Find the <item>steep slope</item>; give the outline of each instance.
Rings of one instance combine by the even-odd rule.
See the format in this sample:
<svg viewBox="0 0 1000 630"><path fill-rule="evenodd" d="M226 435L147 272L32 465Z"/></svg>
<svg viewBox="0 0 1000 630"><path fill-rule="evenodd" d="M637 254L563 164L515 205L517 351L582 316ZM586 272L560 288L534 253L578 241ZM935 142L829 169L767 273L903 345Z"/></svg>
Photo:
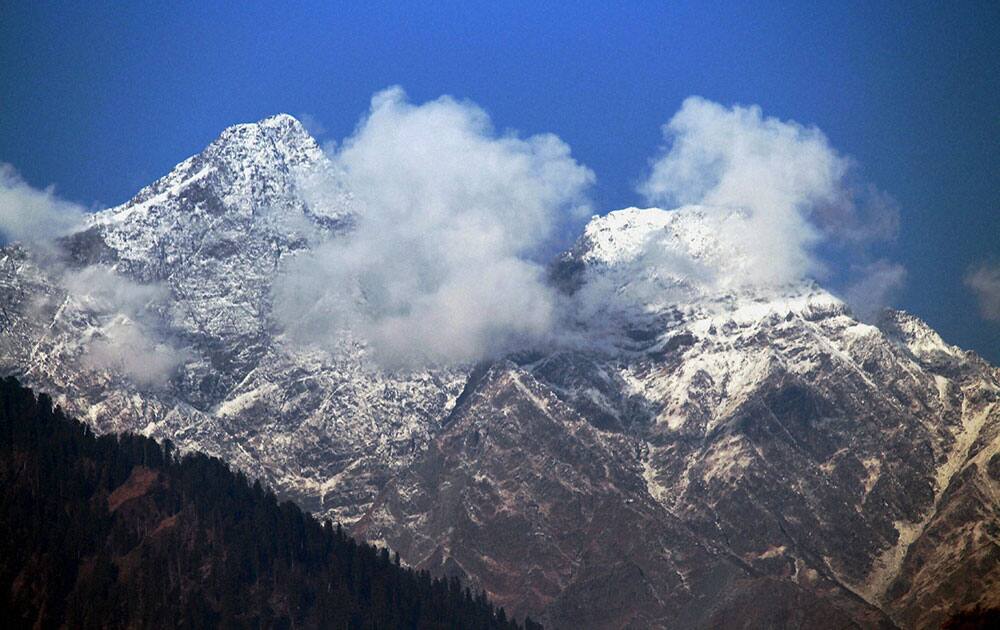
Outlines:
<svg viewBox="0 0 1000 630"><path fill-rule="evenodd" d="M808 628L891 625L883 615L823 576L812 576L801 585L769 576L677 517L646 490L640 442L623 434L597 430L524 369L503 361L478 374L448 424L414 466L392 480L372 511L356 526L357 533L386 543L421 568L469 579L517 614L539 614L554 627L620 628L683 627L765 627L779 622L786 627Z"/></svg>

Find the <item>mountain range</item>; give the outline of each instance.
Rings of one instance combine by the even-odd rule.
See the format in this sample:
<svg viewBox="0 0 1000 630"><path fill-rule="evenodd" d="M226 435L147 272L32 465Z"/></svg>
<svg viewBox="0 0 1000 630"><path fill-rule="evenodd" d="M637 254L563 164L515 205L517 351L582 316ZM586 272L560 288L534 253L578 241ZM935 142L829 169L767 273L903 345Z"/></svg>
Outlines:
<svg viewBox="0 0 1000 630"><path fill-rule="evenodd" d="M58 403L101 433L132 431L220 458L316 515L336 520L363 539L390 547L411 567L461 578L519 617L529 614L549 627L903 627L935 627L962 609L1000 607L1000 369L948 343L913 314L887 309L873 321L861 321L842 300L810 279L764 287L718 282L703 270L738 279L742 262L715 235L745 219L740 213L705 207L624 209L591 219L574 245L548 266L548 281L568 306L561 342L542 344L474 365L383 366L362 337L346 329L331 348L306 345L283 330L275 315L275 290L289 264L322 242L348 238L362 216L349 191L317 200L309 183L334 168L297 119L282 115L234 127L123 205L97 213L50 249L12 243L0 251L0 370L53 395Z"/></svg>

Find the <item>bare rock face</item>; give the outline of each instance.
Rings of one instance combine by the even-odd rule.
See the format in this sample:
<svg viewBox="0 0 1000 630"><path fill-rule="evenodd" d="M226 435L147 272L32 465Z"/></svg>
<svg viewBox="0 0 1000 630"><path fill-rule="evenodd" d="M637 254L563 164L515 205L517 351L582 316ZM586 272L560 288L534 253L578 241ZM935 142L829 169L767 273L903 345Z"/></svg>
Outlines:
<svg viewBox="0 0 1000 630"><path fill-rule="evenodd" d="M814 574L804 587L790 580L776 579L673 514L647 491L640 442L626 435L598 430L526 371L508 362L491 366L475 383L448 423L413 467L391 480L374 508L355 527L359 534L388 543L421 568L453 574L484 586L515 613L544 614L546 622L556 627L718 627L720 623L758 628L782 618L791 627L843 627L859 621L889 625L885 616L826 577ZM768 592L769 606L747 604Z"/></svg>
<svg viewBox="0 0 1000 630"><path fill-rule="evenodd" d="M310 177L331 165L295 119L282 115L234 128L125 204L95 215L81 231L61 241L61 259L15 245L0 250L0 368L47 392L99 431L137 431L222 457L310 510L353 526L355 533L397 549L407 564L464 577L516 614L528 613L554 628L845 627L935 627L960 609L1000 604L1000 370L946 343L917 317L890 310L875 324L858 321L841 301L810 281L762 289L719 280L739 277L740 263L713 238L720 224L742 221L741 214L709 208L622 210L592 220L575 246L552 266L552 280L567 303L564 342L479 366L387 371L374 362L364 341L346 332L336 350L312 350L290 342L272 317L272 287L284 264L317 243L348 233L354 220L349 192L320 204L303 191ZM160 362L137 366L122 349L122 338ZM155 369L168 379L145 378Z"/></svg>

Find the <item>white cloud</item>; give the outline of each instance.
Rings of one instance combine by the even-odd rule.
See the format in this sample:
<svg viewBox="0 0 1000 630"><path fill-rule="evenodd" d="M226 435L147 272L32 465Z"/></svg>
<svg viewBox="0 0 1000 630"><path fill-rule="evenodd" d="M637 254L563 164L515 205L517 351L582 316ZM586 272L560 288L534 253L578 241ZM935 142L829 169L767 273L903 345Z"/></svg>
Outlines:
<svg viewBox="0 0 1000 630"><path fill-rule="evenodd" d="M300 113L297 118L311 135L317 138L326 135L327 129L325 125L318 119L314 116L308 113Z"/></svg>
<svg viewBox="0 0 1000 630"><path fill-rule="evenodd" d="M146 330L141 322L119 315L101 327L100 332L89 340L82 358L83 364L92 369L110 369L131 377L136 383L147 386L164 384L176 370L190 356Z"/></svg>
<svg viewBox="0 0 1000 630"><path fill-rule="evenodd" d="M331 199L350 191L358 220L353 233L318 245L313 254L292 261L275 290L275 314L295 339L334 344L345 327L360 333L389 364L470 361L500 353L527 340L547 335L552 318L553 299L543 280L543 269L530 260L565 219L589 213L586 191L595 179L593 173L572 159L569 147L554 135L544 134L523 138L512 133L496 134L486 113L476 105L445 96L421 105L410 104L401 88L391 88L373 96L370 110L355 132L330 156L338 175L328 183Z"/></svg>
<svg viewBox="0 0 1000 630"><path fill-rule="evenodd" d="M808 221L808 212L815 206L833 204L838 197L839 183L848 169L848 162L834 151L820 130L763 116L759 107L726 107L692 96L662 129L670 147L653 164L649 179L641 185L640 190L650 202L677 205L693 204L747 210L747 220L738 233L720 234L745 257L746 266L744 280L751 285L786 282L822 270L809 248L819 240L818 230Z"/></svg>
<svg viewBox="0 0 1000 630"><path fill-rule="evenodd" d="M63 286L74 296L84 301L89 308L97 312L106 312L121 313L133 318L144 318L148 316L156 303L165 301L169 296L169 289L156 284L140 284L119 275L109 268L101 265L94 265L78 269L66 269L61 276Z"/></svg>
<svg viewBox="0 0 1000 630"><path fill-rule="evenodd" d="M138 384L149 386L165 384L181 364L190 358L188 351L174 346L168 337L156 324L161 321L157 310L169 297L169 290L161 285L136 283L103 266L95 265L81 269L64 271L61 279L64 287L98 322L97 328L80 341L83 347L82 362L87 368L114 370L131 378Z"/></svg>
<svg viewBox="0 0 1000 630"><path fill-rule="evenodd" d="M60 199L51 187L41 190L29 186L9 164L0 164L0 234L4 239L29 243L68 292L83 305L100 325L80 340L83 347L81 359L84 365L93 369L114 369L144 385L162 384L188 356L187 352L175 348L154 324L160 319L153 310L154 305L168 298L168 291L157 285L141 285L122 277L105 267L93 266L80 269L66 269L56 256L50 256L54 239L69 234L82 225L88 212L82 206Z"/></svg>
<svg viewBox="0 0 1000 630"><path fill-rule="evenodd" d="M986 320L1000 322L1000 264L989 264L985 263L977 267L970 269L965 278L965 283L976 295L978 302L981 316Z"/></svg>
<svg viewBox="0 0 1000 630"><path fill-rule="evenodd" d="M855 280L844 289L843 296L845 301L851 305L856 315L865 320L874 319L880 310L891 304L895 295L902 287L906 277L905 269L901 265L884 260L879 260L855 270Z"/></svg>
<svg viewBox="0 0 1000 630"><path fill-rule="evenodd" d="M649 202L669 207L692 204L716 208L721 212L743 211L745 220L726 222L732 229L721 230L717 238L739 263L739 273L729 273L722 280L730 284L763 285L781 284L807 277L825 278L838 256L827 257L818 252L839 248L840 258L854 261L845 291L858 311L869 311L875 304L868 299L885 300L905 276L901 267L882 261L872 261L866 250L871 243L892 238L898 228L899 212L891 198L872 187L855 183L852 160L838 153L819 129L763 115L758 106L728 108L698 97L690 97L663 128L666 145L661 155L652 163L651 174L638 188Z"/></svg>
<svg viewBox="0 0 1000 630"><path fill-rule="evenodd" d="M70 232L82 222L86 214L85 208L58 198L51 186L43 190L37 189L26 183L11 165L0 162L0 236L7 240L37 243L46 242Z"/></svg>

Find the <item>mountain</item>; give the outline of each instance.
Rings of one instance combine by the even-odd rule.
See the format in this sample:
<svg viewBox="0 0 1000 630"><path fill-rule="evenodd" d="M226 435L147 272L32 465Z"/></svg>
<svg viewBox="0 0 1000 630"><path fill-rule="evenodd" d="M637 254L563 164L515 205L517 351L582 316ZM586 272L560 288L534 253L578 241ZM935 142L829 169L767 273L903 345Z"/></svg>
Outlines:
<svg viewBox="0 0 1000 630"><path fill-rule="evenodd" d="M132 435L96 437L86 426L66 417L44 394L37 397L10 377L0 382L0 585L0 614L6 627L153 628L197 627L488 628L521 629L479 594L475 597L455 579L448 581L399 567L386 550L358 543L328 521L322 525L290 503L279 504L274 495L229 470L223 462L196 453L177 458L170 444ZM529 620L524 628L539 627Z"/></svg>
<svg viewBox="0 0 1000 630"><path fill-rule="evenodd" d="M494 368L493 377L476 382L459 412L463 422L447 427L416 466L392 482L359 531L388 543L417 566L479 575L500 601L532 611L548 610L568 626L586 619L611 627L716 625L719 618L756 627L795 616L789 608L835 607L798 626L872 625L889 620L904 627L934 627L954 608L997 605L997 542L1000 393L997 369L949 345L919 320L902 312L887 312L877 326L858 322L838 299L810 283L767 291L731 291L715 295L649 270L636 246L651 233L706 258L706 209L690 208L672 212L629 209L593 221L557 273L566 286L609 285L615 295L634 294L641 309L602 313L594 337L605 341L603 351L557 352ZM760 595L740 594L739 613L693 621L680 615L709 607L694 598L708 587L689 584L683 567L672 574L687 579L691 599L672 604L662 594L678 592L647 566L659 554L656 570L669 572L679 549L695 549L699 541L752 576L782 578L810 595L760 607ZM555 559L543 554L531 536L493 548L483 543L481 531L515 516L525 519L534 534L561 551ZM645 600L636 593L606 592L609 575L627 575L645 586ZM650 521L663 526L675 520L697 536L691 541L676 532L661 544ZM513 584L505 574L526 558L533 559L525 581L522 568ZM680 291L689 301L658 305L654 296ZM751 604L765 615L784 608L776 617L756 618L740 608ZM539 423L556 424L562 433L550 441ZM442 507L437 497L454 495L461 507ZM604 439L583 438L580 423ZM598 462L598 476L577 479ZM659 516L644 514L651 502Z"/></svg>
<svg viewBox="0 0 1000 630"><path fill-rule="evenodd" d="M308 510L343 520L356 519L381 487L391 469L405 465L427 439L434 424L462 388L461 372L429 371L387 374L369 358L359 341L345 337L334 357L287 345L270 320L272 284L282 262L307 248L311 240L348 230L352 218L349 195L312 205L305 202L309 178L330 167L316 143L293 117L282 115L228 129L201 153L185 161L123 205L94 215L83 229L63 241L71 271L56 270L16 246L0 253L0 283L6 323L0 340L2 368L47 391L57 392L69 412L87 419L99 431L134 431L175 441L179 447L216 455L261 479ZM129 322L144 325L145 346L183 357L166 388L119 364L130 362L127 355L95 365L85 341L113 338L120 327L120 302L135 302L131 294L140 294L143 313ZM125 277L139 284L122 296L103 287ZM122 355L132 354L131 332L124 338ZM112 270L110 280L100 273L80 274L80 270ZM151 297L138 289L154 287Z"/></svg>
<svg viewBox="0 0 1000 630"><path fill-rule="evenodd" d="M763 288L740 283L746 263L717 237L740 227L744 214L714 208L628 209L593 218L576 244L551 266L551 277L570 313L561 343L476 366L386 371L348 330L334 352L312 350L293 343L273 321L271 289L284 264L320 241L343 237L358 218L350 193L315 195L309 181L331 167L297 120L279 116L226 130L218 140L123 205L95 215L84 229L62 241L63 263L14 245L0 252L0 367L47 391L100 432L132 430L222 458L312 512L341 521L359 536L391 546L410 566L467 579L517 615L533 614L552 627L935 627L959 610L1000 606L1000 435L1000 372L973 354L949 345L916 316L888 310L875 322L860 321L841 300L810 280ZM166 386L106 347L117 339L146 344L171 376ZM117 283L111 299L101 289L107 276Z"/></svg>

